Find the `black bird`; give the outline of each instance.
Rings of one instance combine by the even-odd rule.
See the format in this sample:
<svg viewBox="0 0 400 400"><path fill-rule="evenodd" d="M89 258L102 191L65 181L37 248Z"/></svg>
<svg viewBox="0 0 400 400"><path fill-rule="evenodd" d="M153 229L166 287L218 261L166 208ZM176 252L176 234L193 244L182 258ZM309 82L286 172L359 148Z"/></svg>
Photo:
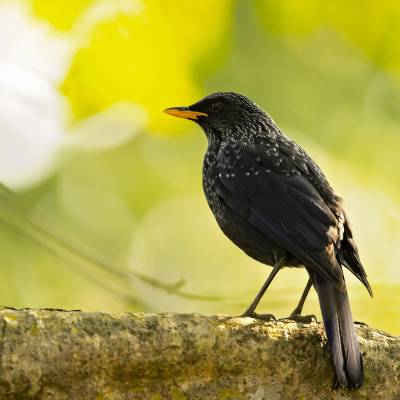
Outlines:
<svg viewBox="0 0 400 400"><path fill-rule="evenodd" d="M296 317L301 311L311 285L316 289L336 375L339 383L344 387L359 387L363 381L363 363L353 323L342 267L348 268L366 287L372 296L371 290L354 241L351 228L340 198L336 195L321 170L305 151L282 132L266 112L245 96L230 92L213 93L189 107L174 107L164 110L167 114L193 120L202 128L208 138L208 146L203 165L203 189L209 205L220 227L227 237L252 258L265 264L273 266L273 270L250 306L243 315L254 316L256 306L280 268L286 266L305 267L309 275L309 281L298 305L291 316Z"/></svg>

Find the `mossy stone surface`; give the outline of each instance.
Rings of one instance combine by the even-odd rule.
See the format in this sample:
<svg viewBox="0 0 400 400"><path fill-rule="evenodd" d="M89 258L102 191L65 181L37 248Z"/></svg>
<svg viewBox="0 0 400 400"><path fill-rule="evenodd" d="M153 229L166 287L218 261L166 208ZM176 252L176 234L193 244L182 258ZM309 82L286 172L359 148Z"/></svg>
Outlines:
<svg viewBox="0 0 400 400"><path fill-rule="evenodd" d="M0 399L73 399L77 400L168 399L176 400L193 399L244 399L248 400L313 399L400 399L400 338L391 336L362 324L356 325L365 364L365 385L359 390L332 389L333 374L323 328L320 323L300 324L288 320L268 323L250 318L234 318L222 315L208 316L194 314L113 314L55 310L0 309Z"/></svg>

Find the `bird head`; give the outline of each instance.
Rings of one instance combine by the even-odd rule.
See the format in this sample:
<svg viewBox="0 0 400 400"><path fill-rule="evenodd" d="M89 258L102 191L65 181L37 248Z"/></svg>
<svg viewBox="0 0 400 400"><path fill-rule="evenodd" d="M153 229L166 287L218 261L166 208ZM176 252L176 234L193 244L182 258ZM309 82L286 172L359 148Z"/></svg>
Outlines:
<svg viewBox="0 0 400 400"><path fill-rule="evenodd" d="M170 115L182 118L193 120L202 127L208 137L237 138L247 139L252 135L260 131L260 127L273 123L268 116L258 105L248 98L242 95L231 92L217 92L209 95L197 102L187 107L175 107L167 108L164 112Z"/></svg>

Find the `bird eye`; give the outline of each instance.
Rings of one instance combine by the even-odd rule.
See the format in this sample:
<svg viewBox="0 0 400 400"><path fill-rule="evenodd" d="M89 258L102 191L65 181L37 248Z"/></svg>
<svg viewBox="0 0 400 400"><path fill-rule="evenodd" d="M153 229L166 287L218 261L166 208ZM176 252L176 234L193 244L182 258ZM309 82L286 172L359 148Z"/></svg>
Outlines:
<svg viewBox="0 0 400 400"><path fill-rule="evenodd" d="M222 103L218 102L211 104L211 111L213 112L217 112L221 110L222 108Z"/></svg>

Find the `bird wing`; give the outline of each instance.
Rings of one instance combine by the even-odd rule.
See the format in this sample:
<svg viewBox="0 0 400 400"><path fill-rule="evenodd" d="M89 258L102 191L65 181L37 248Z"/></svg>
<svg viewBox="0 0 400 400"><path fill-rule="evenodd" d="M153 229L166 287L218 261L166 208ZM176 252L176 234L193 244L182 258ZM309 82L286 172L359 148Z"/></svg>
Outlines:
<svg viewBox="0 0 400 400"><path fill-rule="evenodd" d="M341 244L340 252L338 254L340 263L353 273L364 285L367 289L372 298L373 294L372 289L368 281L366 273L360 259L355 241L353 237L352 229L348 218L344 212L345 219L343 239Z"/></svg>
<svg viewBox="0 0 400 400"><path fill-rule="evenodd" d="M335 250L335 245L340 239L340 223L312 184L295 168L290 168L290 160L275 152L274 154L264 147L256 144L245 144L237 142L228 142L221 145L217 158L218 177L216 185L216 190L222 201L234 211L243 217L256 229L268 238L300 260L306 266L335 284L340 284L342 280L342 270L336 259Z"/></svg>

